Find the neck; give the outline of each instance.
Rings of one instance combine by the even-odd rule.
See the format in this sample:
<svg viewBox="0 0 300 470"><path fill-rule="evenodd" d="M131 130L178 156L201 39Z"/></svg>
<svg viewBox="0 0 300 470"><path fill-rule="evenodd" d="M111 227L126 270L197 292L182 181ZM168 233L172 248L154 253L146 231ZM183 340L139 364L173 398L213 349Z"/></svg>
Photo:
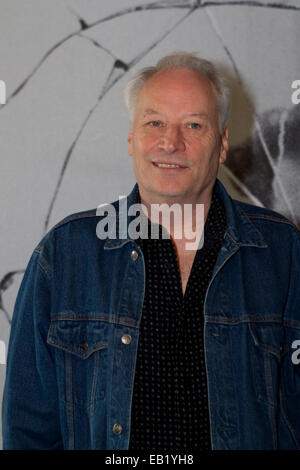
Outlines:
<svg viewBox="0 0 300 470"><path fill-rule="evenodd" d="M146 215L153 223L160 224L169 234L178 249L182 250L188 246L192 249L197 247L201 238L202 233L204 229L204 225L210 208L212 195L212 190L203 195L193 202L190 199L189 202L172 198L165 197L159 200L148 198L140 191L141 203L145 206L147 211Z"/></svg>

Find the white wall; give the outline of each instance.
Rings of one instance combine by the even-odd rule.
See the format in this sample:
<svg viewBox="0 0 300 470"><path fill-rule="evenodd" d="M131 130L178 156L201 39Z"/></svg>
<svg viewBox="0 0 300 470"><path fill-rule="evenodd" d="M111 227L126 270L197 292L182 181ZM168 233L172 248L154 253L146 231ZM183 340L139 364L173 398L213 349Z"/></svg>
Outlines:
<svg viewBox="0 0 300 470"><path fill-rule="evenodd" d="M298 202L300 175L298 158L300 143L299 130L300 108L291 102L292 82L300 77L299 45L300 1L258 1L256 6L249 6L246 2L218 2L177 0L151 1L137 0L0 0L0 80L5 81L7 91L6 104L0 106L0 202L1 245L0 258L0 340L8 343L13 306L21 279L32 250L46 231L63 217L73 212L92 208L128 193L135 181L130 158L127 153L126 138L129 127L127 115L122 99L122 90L129 77L139 68L156 62L161 56L176 50L188 50L214 61L221 66L229 81L233 100L230 127L231 150L226 167L221 170L220 177L233 195L280 211L299 224L300 208ZM5 365L0 364L0 398L4 382Z"/></svg>

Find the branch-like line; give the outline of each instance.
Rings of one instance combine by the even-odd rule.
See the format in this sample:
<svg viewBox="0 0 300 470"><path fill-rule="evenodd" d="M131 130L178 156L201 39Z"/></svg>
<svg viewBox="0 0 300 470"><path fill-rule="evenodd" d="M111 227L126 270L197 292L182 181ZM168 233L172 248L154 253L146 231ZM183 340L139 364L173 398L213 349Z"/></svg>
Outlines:
<svg viewBox="0 0 300 470"><path fill-rule="evenodd" d="M300 11L300 5L285 5L275 2L269 2L265 3L261 1L249 0L226 0L222 3L210 0L205 1L205 0L188 1L182 2L174 0L175 1L160 1L139 5L135 7L127 8L90 23L85 22L82 18L77 18L81 25L80 29L68 35L49 49L32 71L23 81L12 94L7 97L6 102L6 107L12 99L17 96L47 58L59 47L72 38L100 24L124 15L142 11L160 9L183 8L191 8L195 10L212 6L216 7L225 6L249 6L254 7L269 8Z"/></svg>
<svg viewBox="0 0 300 470"><path fill-rule="evenodd" d="M16 95L17 96L50 55L67 41L78 35L83 37L82 32L102 23L124 15L140 11L171 8L189 8L190 10L174 27L164 34L160 40L150 46L144 54L140 54L128 65L128 69L120 60L122 67L116 61L110 72L101 94L96 103L89 112L84 122L75 139L71 145L64 161L49 209L47 215L44 228L47 229L52 210L68 163L75 146L80 136L90 117L105 94L121 77L143 57L171 32L188 16L197 9L212 6L228 6L233 5L246 6L292 10L300 11L300 6L294 5L284 5L276 2L246 1L229 0L221 3L215 1L193 0L183 2L173 1L159 1L148 4L144 4L131 8L127 8L105 17L89 24L79 17L80 29L68 35L50 48L31 72L6 100L6 107ZM18 273L24 273L23 269L5 274L0 283L0 308L4 313L9 323L11 323L10 317L3 304L2 294L13 281L14 275ZM223 44L224 49L229 57L236 72L238 72L232 56L227 46ZM113 80L109 83L117 67L123 68L124 72L120 74ZM95 41L91 41L98 47L101 47L104 51L113 56L110 52Z"/></svg>
<svg viewBox="0 0 300 470"><path fill-rule="evenodd" d="M254 125L261 143L263 149L267 158L267 160L272 170L274 177L277 182L284 200L287 208L290 214L290 217L295 224L297 224L296 217L292 206L287 195L284 185L280 177L280 172L279 174L278 168L273 159L266 141L264 137L262 129L259 121L259 117L254 109L249 102L252 109L253 114L255 119L254 121ZM216 19L211 12L207 9L205 11L209 19L213 29L218 37L224 50L230 61L235 72L237 79L242 87L242 81L240 73L233 57L226 44Z"/></svg>
<svg viewBox="0 0 300 470"><path fill-rule="evenodd" d="M195 8L191 8L187 13L168 30L162 34L162 36L151 45L143 52L138 54L128 65L117 59L113 65L101 93L94 106L89 111L76 137L70 147L64 160L62 168L55 189L47 214L44 226L44 231L47 231L48 225L53 208L56 199L68 164L76 144L86 125L89 119L100 102L105 95L126 72L137 63L169 34L193 12ZM12 323L8 313L5 308L3 303L2 292L14 281L12 281L14 274L25 271L20 271L10 272L5 275L0 284L0 309L4 312L5 316L9 323ZM113 76L116 69L123 69L123 71L112 80ZM100 44L95 41L91 41L94 45L103 49L104 49ZM53 50L57 48L58 44L50 50L46 55L48 57ZM59 45L61 45L63 41L60 41ZM23 86L26 84L23 81ZM68 38L72 37L70 34Z"/></svg>
<svg viewBox="0 0 300 470"><path fill-rule="evenodd" d="M123 76L126 73L151 51L155 47L180 24L195 10L192 8L169 29L161 35L161 37L150 45L144 51L139 54L130 62L127 65L120 61L116 61L113 65L108 76L100 95L95 103L89 111L83 123L70 147L64 160L57 184L56 185L50 204L45 221L44 228L44 233L47 232L52 211L68 164L78 140L92 115L105 95ZM118 75L113 78L116 68L122 68L123 70Z"/></svg>
<svg viewBox="0 0 300 470"><path fill-rule="evenodd" d="M139 54L128 64L126 64L119 60L116 60L112 67L104 85L102 91L95 104L89 111L83 123L70 147L64 160L57 184L54 191L47 214L44 226L44 232L46 232L54 205L69 161L78 140L91 116L104 96L127 71L135 65L148 53L155 47L180 24L196 9L193 7L168 30L161 35L161 37L152 44L146 48L146 50ZM11 321L2 301L1 292L8 287L3 288L0 283L0 310L2 310L10 323ZM3 279L3 286L7 284L7 280L12 278L12 274L16 274L14 273L8 273ZM116 69L123 69L123 72L113 78L114 73ZM94 45L103 49L101 45L95 41L91 41Z"/></svg>
<svg viewBox="0 0 300 470"><path fill-rule="evenodd" d="M0 282L0 310L2 310L9 324L11 324L11 320L9 315L7 311L4 306L3 299L3 292L8 289L9 286L13 283L13 279L16 274L20 274L25 272L24 268L23 270L10 271L4 275Z"/></svg>

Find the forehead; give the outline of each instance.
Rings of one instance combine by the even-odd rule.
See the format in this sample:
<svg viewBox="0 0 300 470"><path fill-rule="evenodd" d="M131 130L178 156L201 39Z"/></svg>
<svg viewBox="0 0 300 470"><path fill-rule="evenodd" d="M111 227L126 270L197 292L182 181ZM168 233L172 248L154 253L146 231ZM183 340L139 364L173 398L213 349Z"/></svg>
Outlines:
<svg viewBox="0 0 300 470"><path fill-rule="evenodd" d="M174 109L189 108L190 112L198 112L204 109L214 113L217 103L215 90L213 85L208 78L196 71L178 67L176 68L166 69L157 73L147 80L140 92L137 105L140 110L151 103L151 107L159 106L163 112L163 108L170 109Z"/></svg>

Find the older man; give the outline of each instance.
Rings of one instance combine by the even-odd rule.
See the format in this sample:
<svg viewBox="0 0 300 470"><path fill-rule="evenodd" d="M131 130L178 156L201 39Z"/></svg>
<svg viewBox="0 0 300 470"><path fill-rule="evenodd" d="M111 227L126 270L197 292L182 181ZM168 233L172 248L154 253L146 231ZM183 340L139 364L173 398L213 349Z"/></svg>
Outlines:
<svg viewBox="0 0 300 470"><path fill-rule="evenodd" d="M222 79L212 64L185 52L161 58L156 67L145 68L133 78L125 91L132 122L128 138L128 152L132 156L137 183L127 200L128 207L140 202L150 215L153 205L179 205L183 212L187 205L192 208L191 217L195 227L197 205L204 204L204 244L187 250L187 237L176 238L171 223L168 237L164 237L165 227L161 223L158 237L115 236L117 230L108 231L105 241L96 236L99 216L95 210L69 216L54 227L35 249L25 274L15 306L7 363L7 374L3 407L4 448L127 449L141 451L231 449L300 449L300 384L299 367L293 358L294 348L300 338L299 293L299 235L295 227L279 214L232 200L216 177L219 164L225 162L228 143L226 123L228 115L228 95ZM114 230L124 222L119 202L115 202L116 217ZM148 229L156 225L149 215ZM128 213L126 220L127 228L132 219Z"/></svg>

